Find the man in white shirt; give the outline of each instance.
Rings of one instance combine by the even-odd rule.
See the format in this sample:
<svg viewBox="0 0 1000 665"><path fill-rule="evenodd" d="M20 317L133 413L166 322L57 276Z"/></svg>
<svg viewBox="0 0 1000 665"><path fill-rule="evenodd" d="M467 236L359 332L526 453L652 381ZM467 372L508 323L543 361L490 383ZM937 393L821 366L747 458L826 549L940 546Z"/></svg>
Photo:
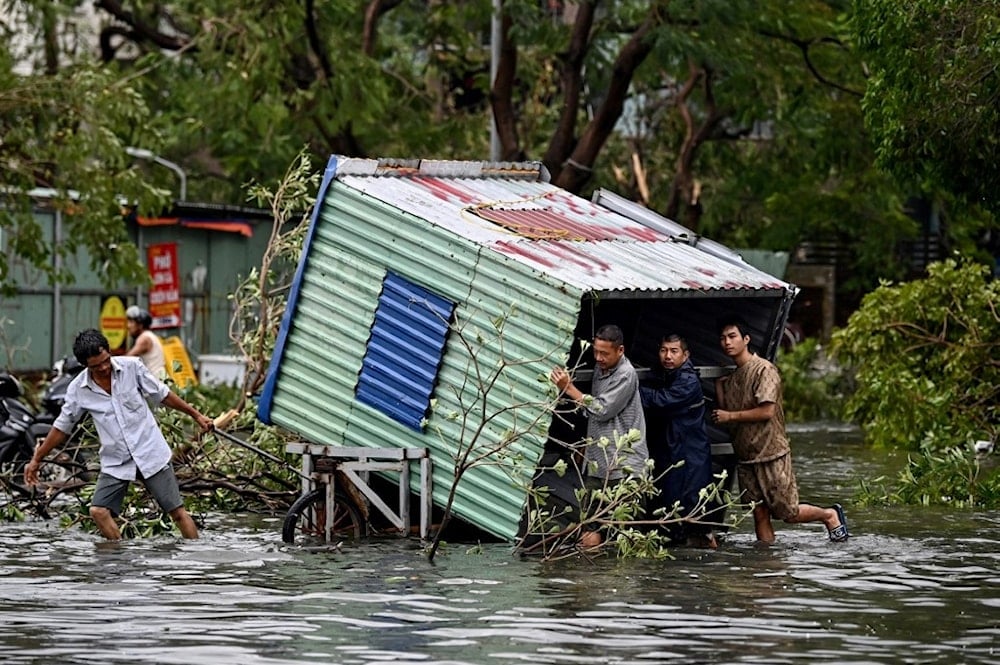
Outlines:
<svg viewBox="0 0 1000 665"><path fill-rule="evenodd" d="M99 453L101 469L89 511L103 536L110 540L120 540L121 534L115 518L119 513L130 482L140 478L164 511L168 513L185 538L198 538L198 529L184 506L171 465L171 451L154 417L150 404L162 404L191 416L203 431L211 431L214 422L178 396L148 370L139 358L111 357L107 338L96 329L87 329L78 334L73 345L74 356L88 369L76 377L67 388L66 400L56 421L25 470L26 481L32 485L37 482L39 466L51 450L63 444L81 418L88 413L92 416L101 444Z"/></svg>

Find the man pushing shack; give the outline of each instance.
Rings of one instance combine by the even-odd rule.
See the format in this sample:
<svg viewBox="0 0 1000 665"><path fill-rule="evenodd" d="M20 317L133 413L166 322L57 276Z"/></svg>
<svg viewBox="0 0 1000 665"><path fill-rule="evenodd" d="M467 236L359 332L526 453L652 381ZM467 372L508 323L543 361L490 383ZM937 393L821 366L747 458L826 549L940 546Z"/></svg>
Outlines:
<svg viewBox="0 0 1000 665"><path fill-rule="evenodd" d="M736 370L730 375L717 380L716 388L719 408L712 412L713 422L731 427L734 431L733 446L739 462L737 472L743 500L754 503L753 513L756 536L761 543L773 544L776 538L772 523L772 516L790 523L821 523L826 527L830 541L841 542L848 540L850 534L843 508L838 502L827 508L800 502L792 461L790 445L786 435L779 372L773 364L751 352L749 346L751 338L746 324L737 319L729 319L719 325L721 346L725 354L736 363Z"/></svg>
<svg viewBox="0 0 1000 665"><path fill-rule="evenodd" d="M100 441L100 471L90 507L90 513L102 535L109 540L118 540L122 537L116 521L130 482L139 478L164 511L168 513L184 538L198 538L198 529L184 506L171 464L171 452L149 404L161 404L191 416L204 432L214 428L213 421L185 401L149 371L138 357L111 357L107 338L96 329L88 329L79 333L74 341L73 352L77 360L86 367L68 386L65 403L52 428L25 469L25 479L31 485L37 483L39 466L50 451L64 443L78 422L88 413L92 416Z"/></svg>
<svg viewBox="0 0 1000 665"><path fill-rule="evenodd" d="M624 338L621 329L615 325L604 325L595 332L592 349L595 363L590 395L584 394L574 383L565 367L556 367L550 373L550 379L560 392L584 410L588 419L586 444L584 448L585 466L584 486L590 493L618 483L628 476L639 476L645 473L648 454L645 419L639 394L639 384L636 370L624 353ZM578 542L581 547L588 548L600 545L603 538L596 525L589 524ZM619 440L633 433L637 434L636 440L618 451ZM588 505L588 513L594 509L594 505Z"/></svg>

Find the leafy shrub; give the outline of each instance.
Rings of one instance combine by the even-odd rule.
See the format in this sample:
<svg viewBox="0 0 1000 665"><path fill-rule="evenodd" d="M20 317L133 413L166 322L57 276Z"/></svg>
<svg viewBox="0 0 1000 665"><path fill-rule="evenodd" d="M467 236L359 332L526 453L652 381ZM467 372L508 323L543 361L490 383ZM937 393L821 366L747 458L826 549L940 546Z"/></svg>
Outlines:
<svg viewBox="0 0 1000 665"><path fill-rule="evenodd" d="M862 501L994 507L1000 505L1000 470L990 458L976 456L972 444L977 439L997 439L1000 432L1000 282L992 281L985 266L951 260L931 265L926 279L899 285L884 284L865 298L861 307L834 336L835 356L854 369L858 388L848 400L846 414L864 427L868 439L876 445L914 451L892 488L879 490L863 486Z"/></svg>
<svg viewBox="0 0 1000 665"><path fill-rule="evenodd" d="M860 308L850 317L847 327L834 333L834 356L855 371L857 387L847 403L847 416L862 425L872 443L918 451L925 442L933 442L937 449L968 443L977 438L995 438L1000 427L1000 282L990 281L988 270L983 265L948 261L930 265L928 278L898 285L884 284L865 297Z"/></svg>
<svg viewBox="0 0 1000 665"><path fill-rule="evenodd" d="M780 371L783 385L783 406L787 420L800 422L822 420L836 420L841 418L850 382L849 375L838 365L830 361L823 346L814 338L808 338L787 351L783 351L778 355L776 363Z"/></svg>
<svg viewBox="0 0 1000 665"><path fill-rule="evenodd" d="M872 505L884 505L898 503L920 505L944 504L963 508L994 507L1000 505L1000 475L995 458L981 457L970 454L967 446L946 447L941 449L929 441L919 452L910 454L907 465L900 473L893 486L887 488L884 478L877 480L878 487L864 482L858 503Z"/></svg>

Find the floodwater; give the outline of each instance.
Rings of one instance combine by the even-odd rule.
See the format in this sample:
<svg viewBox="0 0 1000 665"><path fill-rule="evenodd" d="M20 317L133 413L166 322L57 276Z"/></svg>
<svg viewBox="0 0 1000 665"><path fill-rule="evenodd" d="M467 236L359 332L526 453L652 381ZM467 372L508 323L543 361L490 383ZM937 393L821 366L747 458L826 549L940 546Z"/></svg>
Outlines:
<svg viewBox="0 0 1000 665"><path fill-rule="evenodd" d="M680 550L668 561L568 560L548 563L512 557L506 545L449 544L428 564L415 540L383 540L320 550L283 546L279 520L247 516L209 516L201 541L188 542L166 536L108 545L92 535L52 523L0 524L0 663L126 663L272 665L291 663L584 663L985 663L1000 662L1000 513L916 508L859 508L850 501L860 478L874 478L899 466L900 460L861 446L856 432L797 427L792 437L803 500L845 503L853 536L846 544L827 543L822 526L778 524L778 545L757 548L749 521L728 535L718 551Z"/></svg>

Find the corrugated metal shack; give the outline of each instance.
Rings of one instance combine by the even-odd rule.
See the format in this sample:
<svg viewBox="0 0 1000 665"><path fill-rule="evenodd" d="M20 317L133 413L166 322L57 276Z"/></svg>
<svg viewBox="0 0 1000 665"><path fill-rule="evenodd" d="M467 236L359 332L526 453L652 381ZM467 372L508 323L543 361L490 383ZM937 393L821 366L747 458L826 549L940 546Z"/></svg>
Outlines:
<svg viewBox="0 0 1000 665"><path fill-rule="evenodd" d="M440 506L447 500L459 441L469 441L470 433L485 427L482 442L496 442L515 430L523 433L500 463L473 467L459 485L454 514L501 539L515 540L534 470L544 452L552 417L545 409L546 375L555 364L593 363L578 345L604 323L616 323L626 333L626 352L638 368L656 364L659 340L668 330L688 337L696 365L713 366L724 362L714 324L721 312L736 313L749 323L758 353L773 358L796 288L745 264L737 254L637 205L603 190L590 202L549 184L541 164L353 159L334 156L329 161L258 409L260 420L290 429L311 442L336 446L379 448L428 448L434 469L433 502ZM502 365L505 371L493 388L485 392L474 378ZM504 331L498 336L493 326L501 321ZM478 398L483 408L468 408Z"/></svg>

